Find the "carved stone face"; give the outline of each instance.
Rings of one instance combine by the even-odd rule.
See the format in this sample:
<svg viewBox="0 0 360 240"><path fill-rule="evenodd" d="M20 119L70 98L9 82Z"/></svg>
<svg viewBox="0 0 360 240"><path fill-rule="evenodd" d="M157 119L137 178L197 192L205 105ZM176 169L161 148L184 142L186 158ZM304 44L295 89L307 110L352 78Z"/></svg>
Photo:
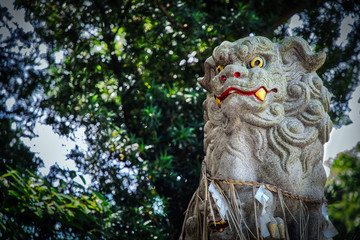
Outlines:
<svg viewBox="0 0 360 240"><path fill-rule="evenodd" d="M219 46L214 49L212 56L207 59L205 63L205 76L199 79L200 84L212 94L218 106L227 119L233 120L237 118L256 126L265 127L273 126L279 123L285 117L288 104L284 103L291 98L292 92L297 89L288 89L288 85L292 80L291 71L313 71L323 64L324 58L322 54L316 55L312 54L305 42L298 41L284 41L280 44L272 42L266 38L262 37L248 37L232 42L224 42ZM298 69L290 69L295 61ZM312 66L308 62L313 62Z"/></svg>
<svg viewBox="0 0 360 240"><path fill-rule="evenodd" d="M276 102L282 102L285 98L285 92L286 80L283 72L278 63L280 59L279 58L277 46L268 40L258 41L245 39L232 43L226 42L214 50L212 58L215 64L214 69L216 72L210 83L210 84L219 107L229 108L233 111L224 111L233 114L237 114L245 120L249 118L246 114L252 114L261 112Z"/></svg>
<svg viewBox="0 0 360 240"><path fill-rule="evenodd" d="M233 94L236 93L240 101L244 103L246 107L252 110L257 110L268 103L275 100L284 99L284 95L279 94L278 89L284 91L285 79L283 76L282 70L278 67L279 57L273 43L266 42L269 49L266 54L255 50L259 49L256 45L261 45L257 42L250 45L254 48L251 54L248 51L249 47L250 41L242 41L231 44L225 44L215 49L213 56L216 68L216 74L213 78L210 83L219 102L222 103ZM223 54L225 54L231 49L238 57L227 58L224 62Z"/></svg>

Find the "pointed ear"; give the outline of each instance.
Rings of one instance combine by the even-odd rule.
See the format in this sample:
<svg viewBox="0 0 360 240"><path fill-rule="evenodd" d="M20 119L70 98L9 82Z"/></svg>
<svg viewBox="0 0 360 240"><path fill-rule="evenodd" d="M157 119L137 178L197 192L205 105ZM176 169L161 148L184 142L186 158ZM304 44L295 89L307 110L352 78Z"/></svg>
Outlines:
<svg viewBox="0 0 360 240"><path fill-rule="evenodd" d="M302 38L298 37L288 37L280 42L280 52L282 56L284 63L287 64L297 59L301 64L303 68L309 72L314 72L320 68L324 64L326 56L324 52L317 53L313 53L310 47L306 41Z"/></svg>
<svg viewBox="0 0 360 240"><path fill-rule="evenodd" d="M215 75L215 63L212 57L209 57L205 62L204 66L204 70L205 72L204 77L198 78L198 81L202 87L206 89L207 91L212 92L212 88L210 84L210 83L212 79Z"/></svg>

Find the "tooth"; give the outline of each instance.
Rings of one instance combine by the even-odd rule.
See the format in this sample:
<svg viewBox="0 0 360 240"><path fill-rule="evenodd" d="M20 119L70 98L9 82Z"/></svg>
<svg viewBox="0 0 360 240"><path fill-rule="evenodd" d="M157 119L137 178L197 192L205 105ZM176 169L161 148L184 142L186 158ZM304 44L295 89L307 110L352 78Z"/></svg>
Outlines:
<svg viewBox="0 0 360 240"><path fill-rule="evenodd" d="M221 107L221 100L220 99L216 97L216 102L219 108Z"/></svg>
<svg viewBox="0 0 360 240"><path fill-rule="evenodd" d="M255 94L262 102L264 100L267 93L266 92L264 88L260 88Z"/></svg>

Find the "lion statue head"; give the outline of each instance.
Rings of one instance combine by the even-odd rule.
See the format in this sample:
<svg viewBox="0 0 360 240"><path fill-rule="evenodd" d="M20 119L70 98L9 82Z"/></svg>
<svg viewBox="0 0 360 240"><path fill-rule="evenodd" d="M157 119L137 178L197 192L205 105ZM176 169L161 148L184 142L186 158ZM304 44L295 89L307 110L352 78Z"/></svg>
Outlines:
<svg viewBox="0 0 360 240"><path fill-rule="evenodd" d="M321 67L325 60L325 53L313 53L306 41L298 37L290 37L275 43L264 37L254 36L231 42L226 41L214 49L211 57L206 60L204 65L205 75L197 80L209 93L204 103L204 149L206 154L203 164L202 180L190 204L184 224L184 230L181 238L190 239L205 239L204 230L196 231L203 224L207 225L207 232L210 239L251 239L266 235L266 229L259 227L264 220L264 216L256 215L255 193L263 183L265 187L261 195L270 201L263 209L269 215L268 222L276 222L276 226L285 225L281 230L279 226L277 236L290 237L290 239L300 239L305 226L309 238L324 239L315 237L327 225L322 223L321 204L324 200L324 188L326 177L323 165L323 144L328 140L332 125L328 114L330 107L330 94L315 71ZM306 210L309 222L298 227L302 212ZM229 214L232 208L238 208L237 213ZM272 238L276 233L268 229ZM233 218L238 213L239 218ZM286 204L288 211L284 210Z"/></svg>

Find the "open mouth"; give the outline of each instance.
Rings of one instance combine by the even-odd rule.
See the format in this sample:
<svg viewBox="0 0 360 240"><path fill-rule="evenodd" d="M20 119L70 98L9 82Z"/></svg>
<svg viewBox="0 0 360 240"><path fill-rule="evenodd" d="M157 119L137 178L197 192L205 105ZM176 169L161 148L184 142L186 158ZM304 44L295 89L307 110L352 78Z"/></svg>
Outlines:
<svg viewBox="0 0 360 240"><path fill-rule="evenodd" d="M212 233L219 232L223 232L225 228L229 226L228 222L225 220L221 220L219 221L215 221L217 222L213 221L209 222L209 228L210 228Z"/></svg>
<svg viewBox="0 0 360 240"><path fill-rule="evenodd" d="M264 87L263 86L253 91L244 91L234 87L231 87L229 88L218 97L216 96L214 96L219 106L220 106L221 102L225 100L226 98L232 94L236 93L237 94L251 96L249 95L253 95L260 101L264 101L264 100L266 96L269 92L277 92L277 90L276 88L272 89L269 91Z"/></svg>

